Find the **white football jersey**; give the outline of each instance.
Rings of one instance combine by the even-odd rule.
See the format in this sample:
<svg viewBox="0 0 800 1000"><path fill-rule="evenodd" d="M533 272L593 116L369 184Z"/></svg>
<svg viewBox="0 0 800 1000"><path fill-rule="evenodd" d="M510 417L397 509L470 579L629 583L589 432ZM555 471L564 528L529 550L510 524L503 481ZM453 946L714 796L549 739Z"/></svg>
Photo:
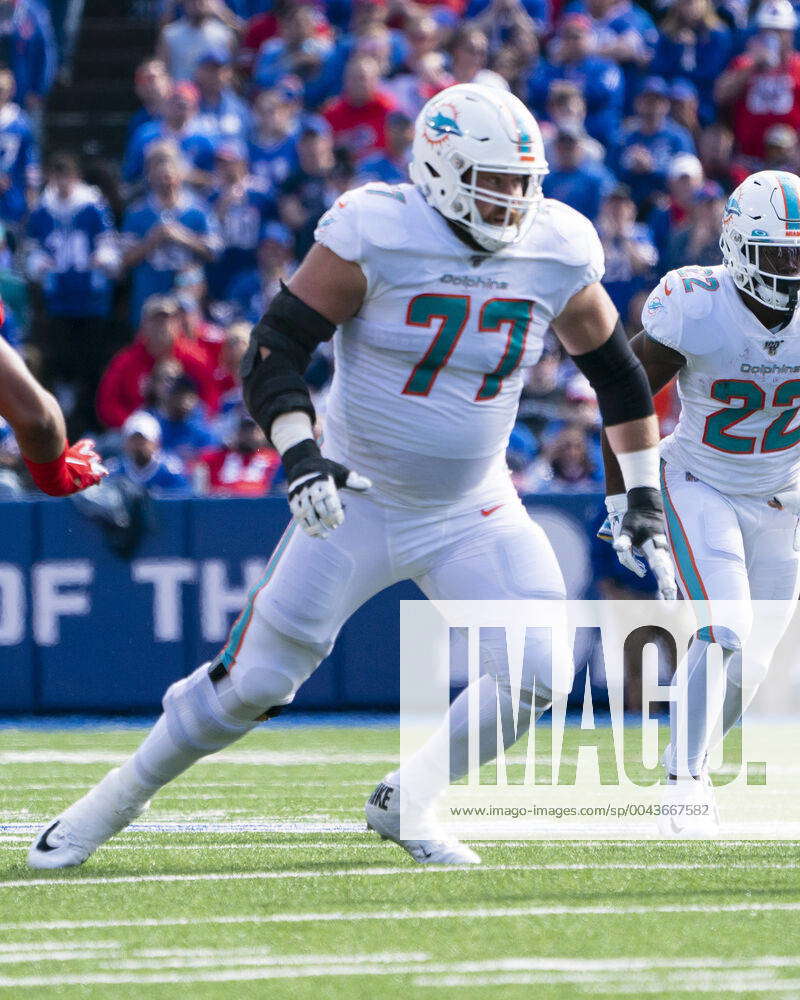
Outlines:
<svg viewBox="0 0 800 1000"><path fill-rule="evenodd" d="M377 182L345 193L321 219L314 238L345 260L358 262L367 280L366 298L357 316L341 325L334 338L335 368L324 431L328 452L370 477L378 490L409 504L455 503L481 484L495 467L506 480L504 452L515 420L525 369L538 361L546 329L577 291L603 277L603 253L594 229L584 217L561 203L545 199L529 234L519 243L493 254L471 249L453 233L442 216L428 205L413 185L388 186Z"/></svg>
<svg viewBox="0 0 800 1000"><path fill-rule="evenodd" d="M641 314L645 331L653 339L681 353L687 359L677 378L681 409L680 419L673 433L662 442L662 457L724 493L771 496L795 483L800 475L800 328L800 311L796 312L787 327L776 333L765 328L745 305L724 266L710 267L684 267L668 273L648 298Z"/></svg>

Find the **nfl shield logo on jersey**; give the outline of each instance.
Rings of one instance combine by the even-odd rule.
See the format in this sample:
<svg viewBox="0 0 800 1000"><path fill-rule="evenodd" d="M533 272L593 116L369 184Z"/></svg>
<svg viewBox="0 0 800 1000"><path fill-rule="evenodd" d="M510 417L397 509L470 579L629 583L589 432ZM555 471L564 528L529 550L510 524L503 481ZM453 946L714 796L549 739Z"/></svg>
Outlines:
<svg viewBox="0 0 800 1000"><path fill-rule="evenodd" d="M771 357L775 356L778 350L784 341L782 340L768 340L764 342L764 348Z"/></svg>

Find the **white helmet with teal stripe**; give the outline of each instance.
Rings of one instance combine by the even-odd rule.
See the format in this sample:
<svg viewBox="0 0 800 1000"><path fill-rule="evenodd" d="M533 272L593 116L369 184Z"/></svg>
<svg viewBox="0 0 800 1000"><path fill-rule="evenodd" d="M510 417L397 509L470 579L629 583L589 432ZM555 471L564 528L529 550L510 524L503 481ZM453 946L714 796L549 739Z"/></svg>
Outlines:
<svg viewBox="0 0 800 1000"><path fill-rule="evenodd" d="M493 252L519 241L529 230L542 199L541 179L548 171L542 139L536 120L520 100L503 89L474 84L460 84L445 89L426 103L416 120L410 176L428 203L448 219L464 228L478 245ZM523 176L522 192L511 194L478 186L478 172ZM501 207L506 210L486 222L479 209L478 200L484 205Z"/></svg>
<svg viewBox="0 0 800 1000"><path fill-rule="evenodd" d="M764 170L751 175L736 188L725 205L720 242L724 263L737 287L764 305L774 310L794 312L800 290L800 178L795 174L783 171Z"/></svg>

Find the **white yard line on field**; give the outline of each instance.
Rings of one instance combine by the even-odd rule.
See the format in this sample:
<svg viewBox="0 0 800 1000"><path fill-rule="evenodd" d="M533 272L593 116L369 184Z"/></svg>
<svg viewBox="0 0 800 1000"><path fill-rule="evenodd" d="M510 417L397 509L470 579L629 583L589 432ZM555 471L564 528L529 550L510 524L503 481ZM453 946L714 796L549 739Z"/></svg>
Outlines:
<svg viewBox="0 0 800 1000"><path fill-rule="evenodd" d="M225 764L271 766L326 765L361 765L396 764L400 761L398 755L381 752L309 751L272 751L240 750L236 751L224 751L197 761L194 767L209 764ZM0 752L0 765L48 763L78 765L109 764L120 764L130 758L132 752L44 749Z"/></svg>
<svg viewBox="0 0 800 1000"><path fill-rule="evenodd" d="M227 821L210 822L180 820L182 821L155 821L130 824L125 833L165 833L169 834L188 833L229 834L246 833L307 834L338 833L366 833L366 821L323 821L271 820ZM40 829L46 818L39 822L32 821L0 823L0 832L7 833L32 835Z"/></svg>
<svg viewBox="0 0 800 1000"><path fill-rule="evenodd" d="M217 851L229 852L243 850L277 851L310 849L323 850L386 849L386 845L379 840L375 839L361 843L338 841L303 843L271 843L266 840L258 842L238 843L175 844L129 843L116 842L102 846L103 851L168 851L172 852ZM30 837L15 838L15 843L0 842L0 851L17 851L21 849L20 844L30 844Z"/></svg>
<svg viewBox="0 0 800 1000"><path fill-rule="evenodd" d="M603 905L585 906L552 906L537 904L515 907L440 909L415 910L341 911L205 916L201 915L154 918L143 917L129 920L77 920L0 922L0 931L9 932L122 928L127 927L172 927L205 924L211 925L274 924L348 922L487 919L548 918L555 916L584 916L637 917L669 913L680 914L699 914L800 912L800 901L759 903L747 902L720 904L664 904L628 906Z"/></svg>
<svg viewBox="0 0 800 1000"><path fill-rule="evenodd" d="M473 990L481 987L571 985L579 996L667 994L670 998L682 993L696 996L708 992L726 995L741 993L767 993L772 997L797 1000L800 979L783 979L761 970L745 970L736 968L731 970L695 971L690 978L664 973L637 974L635 983L620 974L598 973L568 973L518 972L471 976L467 974L417 975L412 980L412 985L419 988L430 987L441 989L467 988Z"/></svg>
<svg viewBox="0 0 800 1000"><path fill-rule="evenodd" d="M36 942L24 942L0 943L0 956L10 953L18 954L21 952L49 950L58 950L65 951L89 949L93 950L104 949L117 949L122 946L116 941L84 941L78 942L50 941L38 941Z"/></svg>
<svg viewBox="0 0 800 1000"><path fill-rule="evenodd" d="M466 873L517 872L640 871L683 871L736 870L748 871L789 870L800 868L800 863L663 863L651 864L621 862L602 864L510 864L453 866L438 865L349 868L336 870L290 870L274 871L164 874L124 876L20 879L0 881L0 889L23 888L45 888L49 886L67 885L71 886L185 882L266 880L283 879L313 879L424 875L446 873L456 871L462 876Z"/></svg>
<svg viewBox="0 0 800 1000"><path fill-rule="evenodd" d="M770 977L768 970L798 966L800 959L772 956L755 961L699 957L677 963L662 959L560 959L514 957L462 962L431 962L427 956L406 955L318 956L272 956L259 960L262 966L254 968L208 969L204 971L139 973L104 971L76 975L0 977L0 987L13 988L102 984L117 985L128 983L138 984L253 981L265 979L296 979L300 978L417 975L421 984L432 985L448 980L466 986L487 980L495 982L498 973L527 974L538 984L572 983L591 992L601 992L619 980L628 981L631 967L644 975L644 984L648 992L664 991L659 975L669 982L675 980L674 971L678 968L696 973L685 981L689 985L725 987L737 977L742 986L752 984L754 969L762 975L759 985L769 983L775 992L795 989L800 981Z"/></svg>

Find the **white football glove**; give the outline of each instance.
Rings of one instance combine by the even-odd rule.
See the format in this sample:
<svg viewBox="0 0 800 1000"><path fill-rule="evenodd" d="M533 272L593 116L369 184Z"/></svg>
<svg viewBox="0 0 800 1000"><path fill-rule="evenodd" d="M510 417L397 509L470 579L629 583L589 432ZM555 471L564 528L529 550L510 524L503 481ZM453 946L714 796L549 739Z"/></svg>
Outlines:
<svg viewBox="0 0 800 1000"><path fill-rule="evenodd" d="M322 455L316 442L310 439L306 439L284 451L282 458L288 483L289 503L292 514L306 533L313 537L325 538L344 521L344 512L338 490L345 488L361 492L370 488L371 482L365 477Z"/></svg>
<svg viewBox="0 0 800 1000"><path fill-rule="evenodd" d="M339 488L346 488L361 492L365 491L371 487L370 480L336 463L324 460L337 469L327 474L321 471L310 473L295 480L289 484L289 503L291 512L306 533L313 537L324 538L344 521L344 512L339 494Z"/></svg>

